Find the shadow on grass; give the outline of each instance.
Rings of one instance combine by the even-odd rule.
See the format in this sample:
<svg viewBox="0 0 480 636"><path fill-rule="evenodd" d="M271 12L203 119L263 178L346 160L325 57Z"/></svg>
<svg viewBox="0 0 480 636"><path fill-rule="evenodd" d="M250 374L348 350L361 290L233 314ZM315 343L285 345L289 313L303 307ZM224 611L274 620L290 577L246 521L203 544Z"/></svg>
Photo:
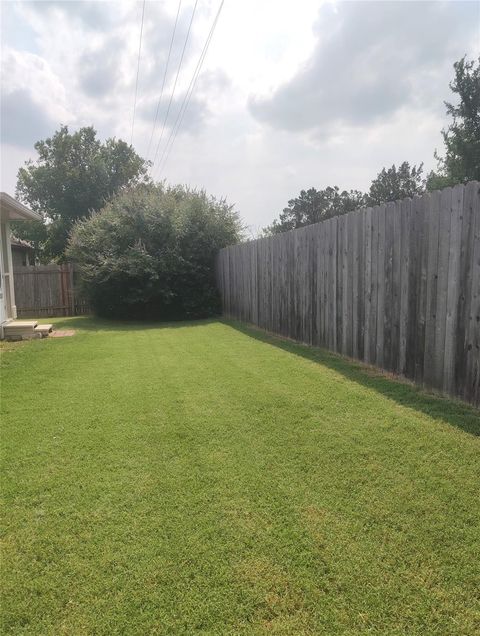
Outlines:
<svg viewBox="0 0 480 636"><path fill-rule="evenodd" d="M172 329L186 327L202 326L219 321L214 318L186 321L171 321L167 322L155 321L125 320L100 318L88 315L89 316L63 317L41 318L38 322L51 322L56 330L69 329L77 329L83 331L135 331L167 328Z"/></svg>
<svg viewBox="0 0 480 636"><path fill-rule="evenodd" d="M401 379L394 379L385 375L381 371L322 349L301 344L272 335L253 327L229 320L223 320L224 323L250 337L311 361L321 364L341 374L347 379L376 391L403 406L410 408L447 423L475 436L480 436L480 412L473 407L458 401L430 393Z"/></svg>

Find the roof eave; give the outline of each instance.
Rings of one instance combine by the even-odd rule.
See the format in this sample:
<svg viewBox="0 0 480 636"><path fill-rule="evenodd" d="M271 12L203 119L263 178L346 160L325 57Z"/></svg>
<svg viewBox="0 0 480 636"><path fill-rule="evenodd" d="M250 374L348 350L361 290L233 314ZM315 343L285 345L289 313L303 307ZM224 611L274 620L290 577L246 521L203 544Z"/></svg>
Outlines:
<svg viewBox="0 0 480 636"><path fill-rule="evenodd" d="M39 213L35 212L16 200L5 192L0 192L0 215L2 220L32 220L41 221L42 217Z"/></svg>

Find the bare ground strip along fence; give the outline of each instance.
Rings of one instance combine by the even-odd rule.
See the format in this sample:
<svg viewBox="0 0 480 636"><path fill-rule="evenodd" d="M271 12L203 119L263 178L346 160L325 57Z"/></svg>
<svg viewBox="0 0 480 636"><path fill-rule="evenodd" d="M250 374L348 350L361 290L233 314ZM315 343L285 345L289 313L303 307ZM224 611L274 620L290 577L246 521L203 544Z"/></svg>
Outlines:
<svg viewBox="0 0 480 636"><path fill-rule="evenodd" d="M402 375L420 384L480 405L480 182L470 183L383 205L359 210L296 230L223 249L217 258L217 277L225 315L302 342L324 347Z"/></svg>
<svg viewBox="0 0 480 636"><path fill-rule="evenodd" d="M14 278L15 300L18 318L72 316L89 313L89 308L87 304L78 293L76 282L76 271L72 264L67 263L62 265L19 266L14 268Z"/></svg>

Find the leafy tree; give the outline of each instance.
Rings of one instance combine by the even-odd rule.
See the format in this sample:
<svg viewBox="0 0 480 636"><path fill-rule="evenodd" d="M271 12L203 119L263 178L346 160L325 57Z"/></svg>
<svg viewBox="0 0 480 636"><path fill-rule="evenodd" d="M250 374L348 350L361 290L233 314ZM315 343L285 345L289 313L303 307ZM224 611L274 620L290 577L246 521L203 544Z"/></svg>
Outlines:
<svg viewBox="0 0 480 636"><path fill-rule="evenodd" d="M180 186L170 187L149 184L142 185L117 195L99 212L77 222L72 232L67 253L79 265L85 293L98 315L145 319L177 319L206 317L221 311L214 273L214 262L218 250L239 240L242 230L238 215L224 200L217 200L201 192L193 191Z"/></svg>
<svg viewBox="0 0 480 636"><path fill-rule="evenodd" d="M136 154L133 148L122 140L108 139L103 143L98 140L93 127L85 127L71 134L67 126L63 126L51 137L34 144L39 158L34 162L30 160L19 171L17 181L17 196L34 210L40 212L45 220L43 228L38 224L17 224L13 231L19 236L33 241L37 249L43 249L45 258L62 259L70 230L76 220L86 217L91 210L98 210L116 193L126 188L147 180L148 163Z"/></svg>
<svg viewBox="0 0 480 636"><path fill-rule="evenodd" d="M426 183L426 187L427 191L432 191L441 189L449 186L454 185L454 181L450 177L443 175L439 172L432 171L427 175Z"/></svg>
<svg viewBox="0 0 480 636"><path fill-rule="evenodd" d="M431 190L472 180L480 180L480 57L477 66L473 61L466 61L465 57L454 64L455 75L454 79L450 84L450 89L460 98L457 105L445 101L446 111L453 120L446 130L442 132L446 152L443 158L435 153L438 163L438 171L430 173L427 180L427 188Z"/></svg>
<svg viewBox="0 0 480 636"><path fill-rule="evenodd" d="M12 234L16 237L30 241L34 247L35 257L41 258L43 251L43 246L47 244L48 238L48 227L45 222L33 221L12 221L11 224Z"/></svg>
<svg viewBox="0 0 480 636"><path fill-rule="evenodd" d="M318 222L351 211L364 205L364 195L356 190L342 191L336 186L320 190L313 188L301 191L298 197L289 201L287 206L279 216L279 220L275 220L272 225L265 229L265 234L276 234Z"/></svg>
<svg viewBox="0 0 480 636"><path fill-rule="evenodd" d="M408 197L412 197L423 193L425 189L424 181L422 177L423 168L423 164L410 167L409 162L403 162L397 169L395 165L388 169L383 168L382 170L372 182L368 193L366 197L366 203L372 206Z"/></svg>

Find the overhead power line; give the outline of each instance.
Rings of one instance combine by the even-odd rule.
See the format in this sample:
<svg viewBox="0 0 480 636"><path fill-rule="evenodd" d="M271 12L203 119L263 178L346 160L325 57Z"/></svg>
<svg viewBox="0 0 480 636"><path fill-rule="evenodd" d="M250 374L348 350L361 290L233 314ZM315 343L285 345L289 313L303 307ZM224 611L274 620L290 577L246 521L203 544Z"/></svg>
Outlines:
<svg viewBox="0 0 480 636"><path fill-rule="evenodd" d="M174 83L170 97L167 109L163 123L161 132L160 137L156 149L152 164L152 168L155 163L158 153L163 136L163 135L170 110L177 83L183 60L190 33L198 2L198 0L195 0L195 2L190 21L187 33L183 47Z"/></svg>
<svg viewBox="0 0 480 636"><path fill-rule="evenodd" d="M187 109L199 75L211 41L225 0L221 0L220 5L201 53L183 101L172 129L159 162L159 167L157 173L158 177L165 167L170 153L183 120L184 114Z"/></svg>
<svg viewBox="0 0 480 636"><path fill-rule="evenodd" d="M134 127L135 121L136 107L138 88L139 71L140 67L141 52L143 32L144 19L145 7L146 0L143 0L141 23L138 54L135 88L134 103L132 120L131 139L130 144L134 143L133 142Z"/></svg>
<svg viewBox="0 0 480 636"><path fill-rule="evenodd" d="M159 110L162 99L171 56L172 48L176 32L180 10L181 8L182 0L179 0L175 22L169 48L163 79L159 99L157 104L153 127L148 146L146 157L149 158L150 151L156 128Z"/></svg>

